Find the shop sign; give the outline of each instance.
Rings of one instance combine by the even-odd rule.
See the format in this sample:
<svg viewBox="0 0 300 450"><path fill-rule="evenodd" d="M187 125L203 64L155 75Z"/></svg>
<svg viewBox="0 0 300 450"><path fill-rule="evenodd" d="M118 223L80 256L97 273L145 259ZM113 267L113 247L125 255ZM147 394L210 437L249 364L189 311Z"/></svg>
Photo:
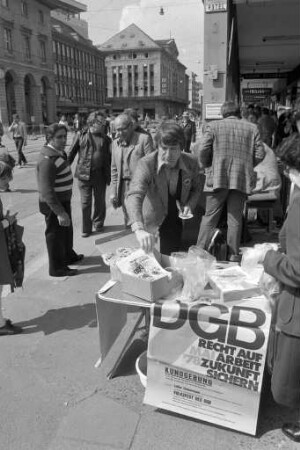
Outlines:
<svg viewBox="0 0 300 450"><path fill-rule="evenodd" d="M262 88L256 87L254 88L246 88L242 89L243 96L244 95L262 95L267 96L271 95L272 88Z"/></svg>
<svg viewBox="0 0 300 450"><path fill-rule="evenodd" d="M151 307L151 322L148 348L147 385L144 402L150 405L211 423L254 435L256 430L271 318L271 314L266 297L259 297L251 299L244 299L242 303L232 306L221 303L210 304L197 302L191 304L176 302L155 303Z"/></svg>
<svg viewBox="0 0 300 450"><path fill-rule="evenodd" d="M243 74L240 76L244 79L273 79L286 78L288 77L288 73L286 72L278 72L274 73L253 73Z"/></svg>
<svg viewBox="0 0 300 450"><path fill-rule="evenodd" d="M226 12L227 10L227 0L205 0L205 12L207 13L211 13Z"/></svg>
<svg viewBox="0 0 300 450"><path fill-rule="evenodd" d="M205 119L210 120L221 119L223 118L221 112L222 103L213 103L209 104L205 104Z"/></svg>
<svg viewBox="0 0 300 450"><path fill-rule="evenodd" d="M244 88L246 89L242 89L243 100L246 102L259 102L265 100L270 97L272 93L272 89L270 88Z"/></svg>

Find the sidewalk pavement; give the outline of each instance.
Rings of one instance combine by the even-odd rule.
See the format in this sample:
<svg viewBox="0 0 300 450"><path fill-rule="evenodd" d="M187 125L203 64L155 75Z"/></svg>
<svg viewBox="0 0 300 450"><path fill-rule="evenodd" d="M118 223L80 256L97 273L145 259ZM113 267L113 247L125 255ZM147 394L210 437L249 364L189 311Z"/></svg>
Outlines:
<svg viewBox="0 0 300 450"><path fill-rule="evenodd" d="M264 395L259 420L258 437L252 437L143 405L144 390L134 370L135 355L128 359L128 364L121 376L111 380L105 379L113 359L109 355L98 370L94 366L99 356L99 342L94 301L95 293L109 277L108 268L103 265L100 255L94 244L95 239L113 235L122 235L122 218L120 212L111 211L106 221L106 229L103 233L79 240L75 249L85 254L85 259L78 267L80 274L74 277L55 279L48 276L46 264L40 267L25 280L24 290L18 290L4 300L5 314L24 328L24 334L1 338L0 368L1 374L0 396L1 402L0 418L1 448L9 450L128 450L192 450L273 449L295 449L300 447L290 442L279 431L283 419L289 419L288 414L275 404L269 395ZM119 352L117 347L112 352Z"/></svg>

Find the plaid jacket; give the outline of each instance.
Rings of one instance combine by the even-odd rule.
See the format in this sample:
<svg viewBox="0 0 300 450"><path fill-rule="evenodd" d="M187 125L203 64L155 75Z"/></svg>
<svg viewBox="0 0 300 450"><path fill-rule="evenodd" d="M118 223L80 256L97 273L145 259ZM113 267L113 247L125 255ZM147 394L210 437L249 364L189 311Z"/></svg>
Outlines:
<svg viewBox="0 0 300 450"><path fill-rule="evenodd" d="M255 175L253 167L263 159L265 154L263 144L261 140L257 126L244 120L232 116L219 121L214 121L208 124L199 146L199 159L200 167L206 169L206 181L204 191L213 191L220 188L227 189L236 189L249 195L255 185Z"/></svg>

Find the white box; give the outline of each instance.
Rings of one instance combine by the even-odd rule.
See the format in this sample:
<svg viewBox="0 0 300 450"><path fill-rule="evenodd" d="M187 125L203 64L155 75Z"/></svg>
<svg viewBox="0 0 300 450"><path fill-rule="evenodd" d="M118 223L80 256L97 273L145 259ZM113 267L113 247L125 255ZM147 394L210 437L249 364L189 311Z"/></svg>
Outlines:
<svg viewBox="0 0 300 450"><path fill-rule="evenodd" d="M252 281L242 269L238 266L234 266L223 269L210 271L208 274L210 286L217 292L220 297L220 301L225 302L240 300L247 298L256 296L260 294L260 289L257 283L252 282Z"/></svg>

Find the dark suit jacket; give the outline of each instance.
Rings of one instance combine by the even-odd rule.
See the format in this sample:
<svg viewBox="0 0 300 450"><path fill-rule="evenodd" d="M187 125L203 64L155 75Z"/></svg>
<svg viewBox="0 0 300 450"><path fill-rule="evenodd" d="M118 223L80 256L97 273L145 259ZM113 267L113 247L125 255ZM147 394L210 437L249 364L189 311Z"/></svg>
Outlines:
<svg viewBox="0 0 300 450"><path fill-rule="evenodd" d="M126 204L131 223L142 222L147 230L151 232L159 227L167 215L168 209L168 189L167 180L164 171L157 171L158 167L158 151L156 151L140 160L131 183L126 202ZM197 206L201 192L201 179L199 173L199 167L194 156L186 153L181 153L182 168L182 188L180 201L182 206L190 206L192 210Z"/></svg>
<svg viewBox="0 0 300 450"><path fill-rule="evenodd" d="M277 322L278 327L284 332L288 334L300 337L300 190L296 185L290 204L287 217L279 236L280 242L282 249L285 253L281 253L273 250L268 251L265 257L264 264L265 271L282 283L282 290L280 295L278 307Z"/></svg>
<svg viewBox="0 0 300 450"><path fill-rule="evenodd" d="M127 155L128 155L128 163L131 176L132 177L136 169L139 160L146 155L152 152L153 150L152 142L148 134L133 132L130 142L128 146L129 147ZM114 139L112 146L111 178L111 191L112 195L118 199L118 204L121 205L122 177L122 146L119 146L118 139Z"/></svg>
<svg viewBox="0 0 300 450"><path fill-rule="evenodd" d="M185 140L187 142L195 142L196 138L196 126L194 121L188 120L187 123L182 123L182 127L184 132Z"/></svg>
<svg viewBox="0 0 300 450"><path fill-rule="evenodd" d="M233 116L221 120L212 122L207 125L204 135L198 145L200 167L206 169L206 184L204 190L211 191L218 189L235 189L247 194L250 194L255 185L255 174L253 169L255 165L263 159L265 154L263 144L260 138L257 126L244 120L243 121Z"/></svg>

